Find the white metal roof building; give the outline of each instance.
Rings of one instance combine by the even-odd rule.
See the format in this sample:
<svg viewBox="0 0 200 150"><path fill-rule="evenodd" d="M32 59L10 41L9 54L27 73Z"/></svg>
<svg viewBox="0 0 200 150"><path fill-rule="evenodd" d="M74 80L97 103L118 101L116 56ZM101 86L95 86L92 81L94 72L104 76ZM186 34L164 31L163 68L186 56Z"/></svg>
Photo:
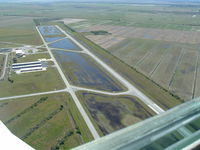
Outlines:
<svg viewBox="0 0 200 150"><path fill-rule="evenodd" d="M41 71L45 71L46 69L47 68L43 66L41 61L37 61L33 62L29 62L21 63L16 63L12 65L12 70L14 70L17 74L24 73L32 72Z"/></svg>

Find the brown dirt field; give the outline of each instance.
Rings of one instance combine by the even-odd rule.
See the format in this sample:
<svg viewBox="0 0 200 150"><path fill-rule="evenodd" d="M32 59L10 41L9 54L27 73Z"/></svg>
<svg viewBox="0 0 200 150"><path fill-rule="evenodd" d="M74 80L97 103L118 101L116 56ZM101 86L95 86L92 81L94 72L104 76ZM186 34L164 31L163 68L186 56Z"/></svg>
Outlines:
<svg viewBox="0 0 200 150"><path fill-rule="evenodd" d="M186 43L195 44L200 43L200 34L199 32L187 31L169 30L168 29L164 30L159 29L141 28L129 27L119 26L101 25L97 25L88 28L89 31L100 30L105 30L112 34L114 36L121 36L125 38L132 38L149 39L160 40L174 42Z"/></svg>
<svg viewBox="0 0 200 150"><path fill-rule="evenodd" d="M95 43L99 45L104 48L108 48L124 40L126 38L120 37L115 37L111 35L97 35L99 36L93 35L90 35L86 36L86 37Z"/></svg>

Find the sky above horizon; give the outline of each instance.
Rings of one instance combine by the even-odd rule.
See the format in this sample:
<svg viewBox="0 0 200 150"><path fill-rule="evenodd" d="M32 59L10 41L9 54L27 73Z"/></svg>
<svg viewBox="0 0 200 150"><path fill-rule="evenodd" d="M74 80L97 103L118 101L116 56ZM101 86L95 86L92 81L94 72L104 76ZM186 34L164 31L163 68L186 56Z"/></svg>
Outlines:
<svg viewBox="0 0 200 150"><path fill-rule="evenodd" d="M160 1L158 2L162 1L165 2L166 0L0 0L0 2L51 2L55 1L53 2L58 1L69 1L74 2L72 1L81 2L90 2L88 1L92 2L99 1L97 2L103 1L101 2L106 2L110 1L115 2L128 2L126 1L131 2L150 2L155 1L153 2ZM185 2L194 1L200 1L200 0L167 0L168 1L187 1Z"/></svg>

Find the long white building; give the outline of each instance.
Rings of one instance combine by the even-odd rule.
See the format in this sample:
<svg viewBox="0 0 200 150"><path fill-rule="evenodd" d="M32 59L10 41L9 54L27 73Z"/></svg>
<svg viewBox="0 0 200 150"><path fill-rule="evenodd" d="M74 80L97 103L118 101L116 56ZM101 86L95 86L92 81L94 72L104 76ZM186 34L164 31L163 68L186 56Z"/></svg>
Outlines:
<svg viewBox="0 0 200 150"><path fill-rule="evenodd" d="M41 71L45 71L46 69L47 68L43 66L41 61L37 61L33 62L29 62L21 63L16 63L12 65L12 70L16 72L17 74L24 73L32 72Z"/></svg>

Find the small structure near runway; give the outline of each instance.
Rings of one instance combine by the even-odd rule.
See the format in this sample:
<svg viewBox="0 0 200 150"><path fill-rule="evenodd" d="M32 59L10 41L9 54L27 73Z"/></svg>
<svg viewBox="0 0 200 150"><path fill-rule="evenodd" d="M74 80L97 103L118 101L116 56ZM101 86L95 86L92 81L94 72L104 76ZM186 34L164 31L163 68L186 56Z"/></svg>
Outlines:
<svg viewBox="0 0 200 150"><path fill-rule="evenodd" d="M22 47L13 48L12 51L13 52L17 55L15 56L19 58L21 57L24 57L29 54L33 54L37 52L39 50L37 48L27 45L26 45Z"/></svg>
<svg viewBox="0 0 200 150"><path fill-rule="evenodd" d="M42 71L46 71L46 68L48 68L44 65L43 65L42 61L34 61L36 62L32 62L18 63L14 63L12 66L12 70L16 72L17 74L26 73L33 72Z"/></svg>
<svg viewBox="0 0 200 150"><path fill-rule="evenodd" d="M25 56L25 52L21 49L16 49L15 52L16 52L16 56L19 58Z"/></svg>

